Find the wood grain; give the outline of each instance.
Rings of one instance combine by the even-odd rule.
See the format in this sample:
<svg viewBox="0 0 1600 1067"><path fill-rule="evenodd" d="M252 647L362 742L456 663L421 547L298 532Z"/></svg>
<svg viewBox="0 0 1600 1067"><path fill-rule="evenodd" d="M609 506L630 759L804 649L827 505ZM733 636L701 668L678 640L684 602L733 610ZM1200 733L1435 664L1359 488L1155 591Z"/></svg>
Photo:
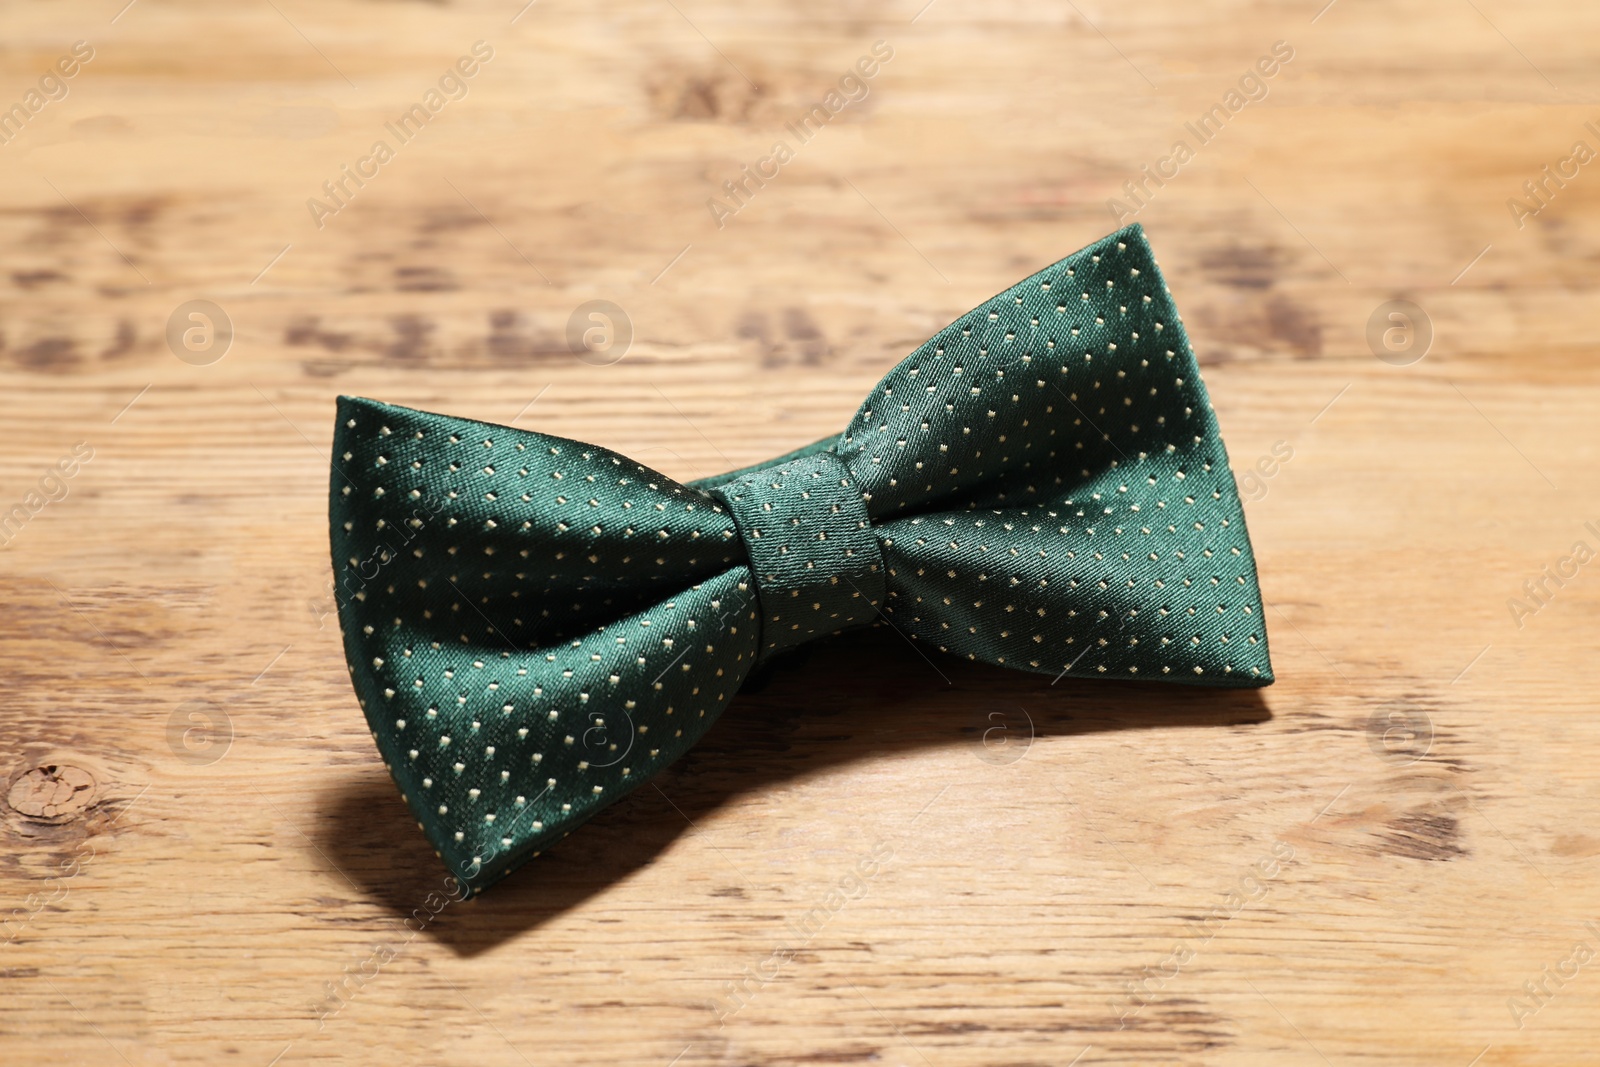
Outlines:
<svg viewBox="0 0 1600 1067"><path fill-rule="evenodd" d="M971 3L505 2L61 3L7 10L0 102L18 101L81 40L94 54L0 149L0 515L25 510L0 549L8 691L0 722L0 1061L30 1063L815 1064L1574 1064L1592 1061L1600 988L1600 727L1594 715L1600 566L1567 562L1577 541L1600 549L1600 345L1600 164L1582 165L1518 223L1507 201L1600 133L1600 9L1555 1ZM349 688L330 604L324 493L334 396L345 392L596 441L685 479L753 462L837 430L883 371L954 315L1113 228L1107 205L1281 40L1295 56L1139 210L1193 336L1237 471L1290 450L1246 495L1280 681L1260 694L1061 682L920 656L888 630L828 643L736 704L692 756L476 903L443 903L444 875L384 773ZM894 52L846 109L719 227L707 206L881 40ZM320 228L307 205L480 40L494 56ZM565 340L572 310L598 298L625 308L635 337L615 364L580 361ZM202 366L174 358L167 320L188 300L214 301L234 328L226 356ZM1368 320L1392 299L1418 304L1434 333L1425 357L1397 366L1374 357Z"/></svg>

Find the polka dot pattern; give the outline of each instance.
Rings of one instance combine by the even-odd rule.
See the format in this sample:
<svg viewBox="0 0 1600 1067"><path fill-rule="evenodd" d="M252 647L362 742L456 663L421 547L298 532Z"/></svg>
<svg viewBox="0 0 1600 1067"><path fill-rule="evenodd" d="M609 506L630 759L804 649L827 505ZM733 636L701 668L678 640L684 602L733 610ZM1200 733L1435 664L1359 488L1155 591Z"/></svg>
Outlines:
<svg viewBox="0 0 1600 1067"><path fill-rule="evenodd" d="M757 583L763 626L762 654L767 656L823 635L874 620L885 599L885 571L877 536L851 472L832 453L823 451L758 470L719 485L711 491L734 515Z"/></svg>
<svg viewBox="0 0 1600 1067"><path fill-rule="evenodd" d="M1223 686L1266 685L1272 678L1254 560L1233 475L1190 343L1141 228L1135 224L1020 282L945 328L882 380L837 443L837 452L862 485L888 567L887 618L914 640L967 658L1052 674L1170 680Z"/></svg>
<svg viewBox="0 0 1600 1067"><path fill-rule="evenodd" d="M383 759L430 840L467 891L478 892L676 759L712 725L756 661L761 625L754 585L732 518L715 499L609 451L559 438L346 397L339 401L330 512L340 618L352 681Z"/></svg>
<svg viewBox="0 0 1600 1067"><path fill-rule="evenodd" d="M821 635L882 620L931 650L1042 673L1233 686L1268 685L1272 678L1255 569L1238 494L1190 345L1141 229L1134 225L1024 280L944 329L883 378L843 433L762 465L683 485L606 449L556 437L345 397L339 400L330 509L340 617L352 680L382 756L424 831L469 893L481 890L676 759L712 725L759 659Z"/></svg>

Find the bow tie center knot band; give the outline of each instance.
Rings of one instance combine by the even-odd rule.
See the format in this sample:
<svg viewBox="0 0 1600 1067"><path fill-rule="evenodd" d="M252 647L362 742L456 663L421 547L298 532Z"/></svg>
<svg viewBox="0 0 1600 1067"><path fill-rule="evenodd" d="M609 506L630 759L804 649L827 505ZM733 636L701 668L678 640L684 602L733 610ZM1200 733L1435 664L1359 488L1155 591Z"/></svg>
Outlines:
<svg viewBox="0 0 1600 1067"><path fill-rule="evenodd" d="M877 535L850 470L832 452L821 451L743 475L709 490L733 516L756 583L762 632L760 647L763 658L813 639L871 621L880 614L886 591L886 573Z"/></svg>

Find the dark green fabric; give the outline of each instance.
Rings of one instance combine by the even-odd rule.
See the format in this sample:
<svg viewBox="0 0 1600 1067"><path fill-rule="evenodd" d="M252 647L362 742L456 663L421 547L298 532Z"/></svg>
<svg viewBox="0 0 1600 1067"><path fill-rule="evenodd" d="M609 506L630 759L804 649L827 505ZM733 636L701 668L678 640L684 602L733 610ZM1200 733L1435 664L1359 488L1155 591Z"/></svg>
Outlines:
<svg viewBox="0 0 1600 1067"><path fill-rule="evenodd" d="M1187 337L1138 225L1108 237L1002 292L939 333L883 378L841 434L759 466L684 485L597 445L347 397L340 398L330 508L341 621L353 684L384 759L425 832L469 893L481 890L671 763L710 727L760 659L815 637L884 619L919 646L1042 674L1260 687L1272 679L1254 562L1234 479Z"/></svg>
<svg viewBox="0 0 1600 1067"><path fill-rule="evenodd" d="M885 598L885 573L877 534L849 469L830 451L816 450L724 482L709 491L732 514L756 585L763 635L760 652L763 657L840 630L874 621Z"/></svg>

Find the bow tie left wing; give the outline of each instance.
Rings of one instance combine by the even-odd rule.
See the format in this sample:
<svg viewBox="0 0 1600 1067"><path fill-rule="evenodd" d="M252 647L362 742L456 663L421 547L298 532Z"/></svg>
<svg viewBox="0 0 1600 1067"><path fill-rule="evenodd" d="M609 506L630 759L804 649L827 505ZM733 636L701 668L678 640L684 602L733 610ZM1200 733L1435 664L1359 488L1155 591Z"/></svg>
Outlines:
<svg viewBox="0 0 1600 1067"><path fill-rule="evenodd" d="M477 892L678 758L716 719L755 663L760 626L750 574L731 519L713 498L602 448L537 433L346 397L340 399L329 509L339 615L351 679L383 759L429 840L468 893Z"/></svg>

